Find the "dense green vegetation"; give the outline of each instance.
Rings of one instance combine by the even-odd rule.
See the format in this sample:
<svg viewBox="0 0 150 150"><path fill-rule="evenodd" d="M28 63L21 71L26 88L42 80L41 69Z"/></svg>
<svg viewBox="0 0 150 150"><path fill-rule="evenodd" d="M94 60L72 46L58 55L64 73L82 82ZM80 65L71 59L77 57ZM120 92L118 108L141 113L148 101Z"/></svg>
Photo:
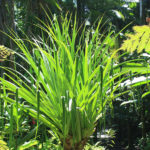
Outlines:
<svg viewBox="0 0 150 150"><path fill-rule="evenodd" d="M149 73L150 73L149 60L150 46L149 5L149 1L139 2L141 3L122 0L66 0L62 1L50 0L0 0L0 104L0 150L14 149L15 150L25 150L23 149L35 150L39 149L46 150L102 150L106 149L111 150L120 150L124 149L135 150L150 150L150 131L149 127L150 121L149 100L150 88L149 84L150 80Z"/></svg>

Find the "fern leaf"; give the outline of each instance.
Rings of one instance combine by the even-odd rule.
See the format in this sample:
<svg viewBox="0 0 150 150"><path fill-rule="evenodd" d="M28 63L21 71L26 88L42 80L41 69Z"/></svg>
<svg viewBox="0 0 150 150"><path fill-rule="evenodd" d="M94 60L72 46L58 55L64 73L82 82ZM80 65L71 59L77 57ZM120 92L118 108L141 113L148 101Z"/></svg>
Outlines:
<svg viewBox="0 0 150 150"><path fill-rule="evenodd" d="M146 52L150 52L150 37L149 40L146 46L145 50Z"/></svg>
<svg viewBox="0 0 150 150"><path fill-rule="evenodd" d="M144 50L148 52L150 52L150 26L146 25L142 25L144 26L135 26L133 27L134 33L127 34L126 37L127 35L127 40L124 41L121 47L122 50L127 50L129 52L133 52L137 50L138 53L142 52Z"/></svg>
<svg viewBox="0 0 150 150"><path fill-rule="evenodd" d="M10 49L2 45L0 45L0 61L4 61L7 57L14 54L14 52Z"/></svg>
<svg viewBox="0 0 150 150"><path fill-rule="evenodd" d="M142 52L142 50L144 50L146 46L149 39L149 34L150 33L146 32L142 34L144 35L142 36L137 50L138 53Z"/></svg>
<svg viewBox="0 0 150 150"><path fill-rule="evenodd" d="M2 140L0 140L0 150L9 150L8 146L7 148L7 143Z"/></svg>

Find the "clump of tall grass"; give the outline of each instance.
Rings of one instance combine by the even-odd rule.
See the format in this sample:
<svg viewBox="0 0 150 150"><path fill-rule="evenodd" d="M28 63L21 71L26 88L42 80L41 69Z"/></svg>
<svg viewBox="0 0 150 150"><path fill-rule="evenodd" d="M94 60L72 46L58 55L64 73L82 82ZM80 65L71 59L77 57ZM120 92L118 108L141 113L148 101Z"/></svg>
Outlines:
<svg viewBox="0 0 150 150"><path fill-rule="evenodd" d="M56 16L52 19L47 15L49 23L39 20L41 25L37 25L41 30L41 37L33 38L33 40L26 40L31 44L30 49L26 46L25 41L20 39L13 31L11 37L21 51L21 53L16 53L21 59L25 63L15 62L17 70L6 67L1 67L9 72L4 75L8 78L5 79L1 77L0 80L3 85L7 91L15 94L17 89L18 96L28 103L28 107L23 108L28 114L37 119L37 128L41 122L51 129L60 140L64 149L67 150L82 150L88 139L93 133L98 120L105 117L106 104L112 107L112 100L123 93L114 94L119 88L120 83L126 79L126 78L122 76L132 70L129 68L119 70L119 64L114 65L115 61L113 58L118 50L114 50L112 54L108 53L114 41L115 34L111 31L107 33L107 35L100 34L101 24L101 20L97 25L94 31L90 29L86 30L86 26L82 26L82 31L78 30L76 20L72 21L72 18L67 16L59 21ZM16 105L16 101L12 97L6 96L2 97L7 101ZM20 102L17 102L18 107L21 107ZM22 68L22 71L18 70Z"/></svg>

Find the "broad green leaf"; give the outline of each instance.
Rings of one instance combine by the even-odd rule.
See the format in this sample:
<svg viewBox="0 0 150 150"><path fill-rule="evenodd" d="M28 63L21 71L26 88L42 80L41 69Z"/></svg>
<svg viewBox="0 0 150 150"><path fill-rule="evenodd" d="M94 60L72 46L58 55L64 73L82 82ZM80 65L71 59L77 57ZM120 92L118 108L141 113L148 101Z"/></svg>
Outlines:
<svg viewBox="0 0 150 150"><path fill-rule="evenodd" d="M38 144L39 142L36 140L31 140L28 142L26 142L22 145L18 147L18 150L24 150L32 147Z"/></svg>

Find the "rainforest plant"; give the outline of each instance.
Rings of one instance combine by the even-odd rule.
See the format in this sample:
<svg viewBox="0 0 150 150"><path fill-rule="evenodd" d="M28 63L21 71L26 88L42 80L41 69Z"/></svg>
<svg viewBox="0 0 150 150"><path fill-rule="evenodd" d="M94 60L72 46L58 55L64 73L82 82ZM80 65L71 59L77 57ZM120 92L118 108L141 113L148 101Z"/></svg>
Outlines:
<svg viewBox="0 0 150 150"><path fill-rule="evenodd" d="M121 49L124 50L128 50L126 51L131 52L138 51L136 52L141 53L144 49L144 51L149 52L150 50L150 26L148 25L145 25L141 26L134 26L133 29L134 33L132 33L126 34L127 38L122 45Z"/></svg>
<svg viewBox="0 0 150 150"><path fill-rule="evenodd" d="M41 25L37 25L41 30L41 37L33 38L33 40L29 40L29 38L25 41L21 39L12 31L10 37L16 44L21 51L21 53L16 52L16 56L21 58L23 63L15 62L16 70L6 67L0 67L7 71L0 79L0 81L3 86L3 90L2 99L19 107L22 107L21 102L16 102L13 98L17 91L19 97L21 97L29 107L24 107L24 111L33 117L37 119L37 128L41 122L42 123L49 127L60 140L64 149L65 150L82 150L84 147L88 139L93 133L98 120L105 117L105 109L108 104L112 108L112 100L124 93L117 93L121 82L125 81L128 77L124 76L134 69L138 72L144 66L129 61L118 64L116 52L120 50L112 51L115 39L114 32L108 31L106 35L100 34L101 26L101 20L98 24L94 31L93 28L87 30L86 26L82 27L83 31L77 29L76 19L73 21L68 15L64 18L58 18L62 21L60 23L55 15L52 21L48 15L47 15L49 22L45 23L39 19ZM27 40L31 44L30 49L25 45ZM8 96L4 94L8 92ZM120 68L122 65L122 71Z"/></svg>
<svg viewBox="0 0 150 150"><path fill-rule="evenodd" d="M123 43L120 49L125 50L126 50L131 53L135 52L143 54L140 56L144 57L145 61L145 63L149 64L147 63L149 63L150 43L150 25L144 25L142 26L134 26L133 29L134 32L127 34L126 33L127 38ZM144 80L146 79L146 81L142 81L142 79L140 83L134 84L134 86L142 86L140 85L145 84L147 83L148 87L148 91L147 91L142 95L142 99L143 98L150 94L149 87L149 81L150 83L148 75L147 76ZM147 67L147 71L145 70L148 74L149 73L149 69ZM143 53L144 52L146 53Z"/></svg>

